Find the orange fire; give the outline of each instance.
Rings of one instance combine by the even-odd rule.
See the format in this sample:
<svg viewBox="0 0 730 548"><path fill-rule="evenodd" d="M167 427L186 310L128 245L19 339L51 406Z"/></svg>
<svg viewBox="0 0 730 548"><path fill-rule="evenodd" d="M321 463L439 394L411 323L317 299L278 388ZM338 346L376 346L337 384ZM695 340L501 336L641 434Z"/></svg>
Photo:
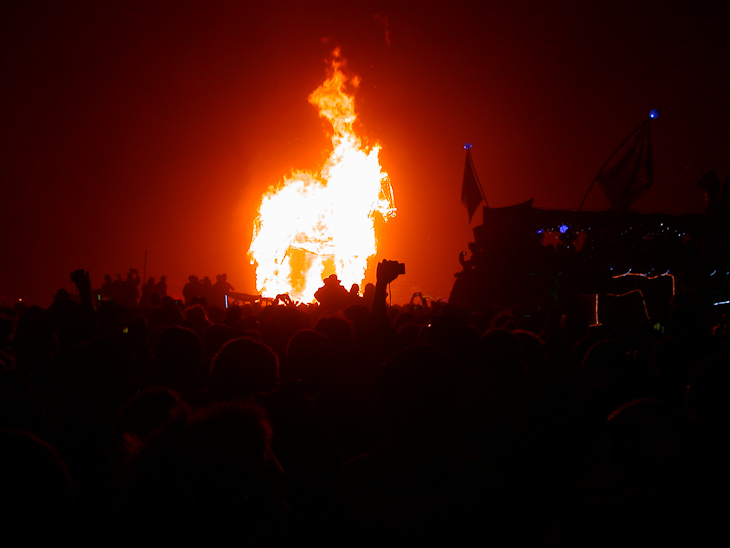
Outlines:
<svg viewBox="0 0 730 548"><path fill-rule="evenodd" d="M249 256L256 269L256 290L266 298L287 292L292 299L303 302L314 302L314 294L326 276L335 272L346 288L363 282L368 260L377 250L374 222L376 211L386 220L396 214L388 174L382 170L378 160L379 146L365 147L352 128L356 117L353 97L345 92L346 84L357 89L359 78L348 79L341 70L345 64L335 49L328 79L309 96L309 102L318 107L321 116L327 119L333 127L332 152L318 174L300 171L294 173L276 187L270 187L263 196L255 222Z"/></svg>

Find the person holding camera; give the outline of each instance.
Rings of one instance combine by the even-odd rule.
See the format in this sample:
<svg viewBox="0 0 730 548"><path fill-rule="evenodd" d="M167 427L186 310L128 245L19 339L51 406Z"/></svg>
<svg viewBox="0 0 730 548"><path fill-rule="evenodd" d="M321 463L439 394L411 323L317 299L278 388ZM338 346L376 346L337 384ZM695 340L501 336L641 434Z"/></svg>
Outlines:
<svg viewBox="0 0 730 548"><path fill-rule="evenodd" d="M386 349L385 355L388 355L397 348L397 339L396 334L389 320L387 312L387 300L388 294L387 289L388 285L400 275L405 274L405 264L389 260L384 260L377 264L376 275L376 282L371 311L373 319L379 333L379 338L382 342L383 348Z"/></svg>

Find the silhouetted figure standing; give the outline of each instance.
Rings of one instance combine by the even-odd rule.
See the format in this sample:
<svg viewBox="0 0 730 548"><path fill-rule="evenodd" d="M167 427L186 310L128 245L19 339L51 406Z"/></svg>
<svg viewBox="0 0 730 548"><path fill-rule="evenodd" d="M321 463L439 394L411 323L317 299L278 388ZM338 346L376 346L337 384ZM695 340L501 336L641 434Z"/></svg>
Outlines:
<svg viewBox="0 0 730 548"><path fill-rule="evenodd" d="M360 295L360 288L358 284L354 283L351 287L349 291L350 299L350 304L360 304L362 299Z"/></svg>
<svg viewBox="0 0 730 548"><path fill-rule="evenodd" d="M367 283L364 288L362 297L364 306L371 310L373 303L375 291L375 285L372 283Z"/></svg>
<svg viewBox="0 0 730 548"><path fill-rule="evenodd" d="M117 274L119 281L117 287L119 288L119 292L114 296L117 303L129 309L134 309L137 305L137 300L139 296L139 286L141 281L136 269L130 268L128 273L126 279L122 279L120 275Z"/></svg>
<svg viewBox="0 0 730 548"><path fill-rule="evenodd" d="M349 305L351 300L349 292L342 285L336 274L332 274L323 280L325 284L315 292L315 299L320 303L321 309L325 312L335 312L345 308Z"/></svg>
<svg viewBox="0 0 730 548"><path fill-rule="evenodd" d="M213 298L213 286L211 281L209 277L205 276L201 281L201 290L199 295L203 298L205 303L204 307L206 307L212 302Z"/></svg>
<svg viewBox="0 0 730 548"><path fill-rule="evenodd" d="M139 306L142 308L149 308L151 305L151 298L155 291L156 284L154 278L150 277L144 285L142 285L141 298L140 296Z"/></svg>
<svg viewBox="0 0 730 548"><path fill-rule="evenodd" d="M164 275L160 277L160 281L155 284L155 294L159 295L160 299L161 299L167 296L167 291L166 276Z"/></svg>
<svg viewBox="0 0 730 548"><path fill-rule="evenodd" d="M110 275L106 274L104 277L104 282L101 288L101 295L104 300L108 300L112 301L115 300L115 284Z"/></svg>
<svg viewBox="0 0 730 548"><path fill-rule="evenodd" d="M226 302L225 298L230 292L234 290L233 286L227 281L227 275L224 273L216 276L216 282L212 287L212 296L210 302L213 305L222 308L226 307Z"/></svg>
<svg viewBox="0 0 730 548"><path fill-rule="evenodd" d="M183 295L186 306L192 306L194 298L200 296L202 291L202 285L198 277L194 275L189 275L189 282L184 285L183 290Z"/></svg>

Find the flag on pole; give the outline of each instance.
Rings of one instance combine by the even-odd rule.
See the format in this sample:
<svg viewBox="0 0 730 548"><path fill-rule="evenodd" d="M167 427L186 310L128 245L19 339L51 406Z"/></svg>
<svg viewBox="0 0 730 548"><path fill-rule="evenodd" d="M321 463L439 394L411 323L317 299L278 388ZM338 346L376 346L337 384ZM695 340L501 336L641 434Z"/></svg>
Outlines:
<svg viewBox="0 0 730 548"><path fill-rule="evenodd" d="M626 142L622 148L613 156L612 160L599 174L596 178L613 209L618 212L624 212L650 188L653 182L653 170L650 133L650 124L645 124L636 134L632 140Z"/></svg>
<svg viewBox="0 0 730 548"><path fill-rule="evenodd" d="M461 197L461 201L468 210L469 218L470 223L474 213L483 200L485 201L473 164L470 151L470 145L467 150Z"/></svg>

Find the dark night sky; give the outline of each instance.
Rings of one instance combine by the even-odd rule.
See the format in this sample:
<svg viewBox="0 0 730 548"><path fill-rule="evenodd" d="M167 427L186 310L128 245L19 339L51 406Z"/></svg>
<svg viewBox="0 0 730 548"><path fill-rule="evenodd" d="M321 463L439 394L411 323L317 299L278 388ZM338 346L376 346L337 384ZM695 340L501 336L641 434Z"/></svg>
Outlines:
<svg viewBox="0 0 730 548"><path fill-rule="evenodd" d="M330 150L325 127L306 97L325 79L327 56L336 45L362 83L356 98L362 136L382 144L381 163L391 177L399 216L380 230L380 258L405 261L408 275L393 284L394 300L406 300L415 289L445 299L480 214L470 226L460 198L465 142L473 142L473 157L491 206L504 206L534 197L537 207L575 209L599 167L622 139L656 107L663 114L653 125L655 184L634 209L675 213L703 211L703 194L696 184L702 173L715 168L722 180L730 174L730 16L717 2L631 1L590 2L508 0L479 2L360 2L356 8L345 2L129 2L4 2L0 8L0 54L3 58L2 113L2 190L0 205L0 298L22 298L47 305L58 287L72 288L67 274L80 266L89 270L97 287L105 273L123 273L132 265L141 271L147 250L147 276L167 275L171 293L179 292L188 274L212 277L226 271L237 290L254 292L253 270L246 256L260 194L294 169L317 170ZM587 202L588 209L607 209L607 203L597 187Z"/></svg>

